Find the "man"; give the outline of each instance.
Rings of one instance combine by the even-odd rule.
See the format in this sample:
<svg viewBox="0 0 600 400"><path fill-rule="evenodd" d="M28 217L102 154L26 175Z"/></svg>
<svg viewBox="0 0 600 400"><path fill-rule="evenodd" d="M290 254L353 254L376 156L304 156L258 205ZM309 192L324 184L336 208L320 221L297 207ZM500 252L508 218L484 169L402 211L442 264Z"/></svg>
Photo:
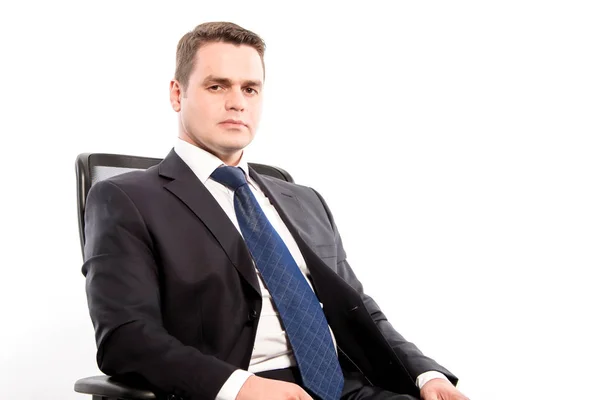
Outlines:
<svg viewBox="0 0 600 400"><path fill-rule="evenodd" d="M253 140L260 119L264 78L264 43L259 36L232 23L205 23L183 36L178 44L176 71L170 86L170 102L179 117L179 137L174 148L159 165L142 172L132 172L97 183L90 190L85 208L85 262L83 266L90 313L96 332L98 366L107 375L141 377L158 392L190 399L406 399L466 399L454 388L457 378L417 349L394 330L374 301L366 295L348 264L342 242L331 213L321 196L310 188L258 175L244 159L244 148Z"/></svg>

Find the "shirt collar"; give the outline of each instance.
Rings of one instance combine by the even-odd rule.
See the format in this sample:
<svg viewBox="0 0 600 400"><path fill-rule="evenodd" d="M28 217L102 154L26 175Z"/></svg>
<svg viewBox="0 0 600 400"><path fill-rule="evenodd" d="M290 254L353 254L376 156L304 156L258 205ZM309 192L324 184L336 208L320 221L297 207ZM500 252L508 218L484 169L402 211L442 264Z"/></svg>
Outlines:
<svg viewBox="0 0 600 400"><path fill-rule="evenodd" d="M225 164L219 158L205 150L189 143L178 137L174 147L175 151L179 156L190 168L202 183L205 184L208 180L215 169ZM245 158L245 152L243 152L240 160L237 166L243 170L246 176L246 178L250 183L248 164Z"/></svg>

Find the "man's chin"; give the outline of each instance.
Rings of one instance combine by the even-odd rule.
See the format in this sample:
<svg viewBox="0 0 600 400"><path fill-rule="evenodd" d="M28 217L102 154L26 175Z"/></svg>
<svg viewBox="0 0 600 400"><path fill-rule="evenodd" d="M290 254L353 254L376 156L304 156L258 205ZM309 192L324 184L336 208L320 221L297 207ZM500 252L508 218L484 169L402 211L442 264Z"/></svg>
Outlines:
<svg viewBox="0 0 600 400"><path fill-rule="evenodd" d="M230 136L226 138L227 140L223 140L221 144L222 149L233 153L242 150L248 146L252 142L252 138L247 134L245 135L240 135Z"/></svg>

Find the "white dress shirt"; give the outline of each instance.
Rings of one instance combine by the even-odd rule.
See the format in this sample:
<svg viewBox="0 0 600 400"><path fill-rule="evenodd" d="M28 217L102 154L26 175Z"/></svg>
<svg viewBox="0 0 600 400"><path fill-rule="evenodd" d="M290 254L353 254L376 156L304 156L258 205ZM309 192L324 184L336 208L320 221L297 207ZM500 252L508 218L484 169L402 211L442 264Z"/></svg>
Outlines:
<svg viewBox="0 0 600 400"><path fill-rule="evenodd" d="M236 370L225 383L218 394L216 400L234 400L247 378L257 372L291 367L297 365L284 329L271 297L260 275L259 271L255 268L257 274L262 297L262 308L260 313L255 342L252 353L248 371L242 370ZM214 197L239 232L241 232L235 213L234 204L234 192L227 187L211 179L212 171L224 164L219 158L208 152L178 138L174 148L177 154L190 168L202 183ZM243 170L252 192L266 217L285 243L311 288L311 283L308 279L309 271L299 248L288 229L272 204L249 175L248 165L244 153L237 166ZM446 376L436 371L430 371L418 376L417 383L420 388L430 379ZM335 346L335 338L330 327L330 332Z"/></svg>

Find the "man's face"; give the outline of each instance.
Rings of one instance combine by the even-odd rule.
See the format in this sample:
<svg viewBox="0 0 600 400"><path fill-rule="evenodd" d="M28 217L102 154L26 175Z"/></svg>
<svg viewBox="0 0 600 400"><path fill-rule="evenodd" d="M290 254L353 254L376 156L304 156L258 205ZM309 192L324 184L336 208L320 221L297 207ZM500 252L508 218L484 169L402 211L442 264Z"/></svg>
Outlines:
<svg viewBox="0 0 600 400"><path fill-rule="evenodd" d="M183 91L182 83L171 81L171 103L174 110L179 112L179 138L204 149L215 155L229 165L236 165L244 149L253 139L259 122L262 109L263 66L258 52L252 47L243 45L239 46L227 43L210 43L197 50L194 68L189 79L187 90Z"/></svg>

